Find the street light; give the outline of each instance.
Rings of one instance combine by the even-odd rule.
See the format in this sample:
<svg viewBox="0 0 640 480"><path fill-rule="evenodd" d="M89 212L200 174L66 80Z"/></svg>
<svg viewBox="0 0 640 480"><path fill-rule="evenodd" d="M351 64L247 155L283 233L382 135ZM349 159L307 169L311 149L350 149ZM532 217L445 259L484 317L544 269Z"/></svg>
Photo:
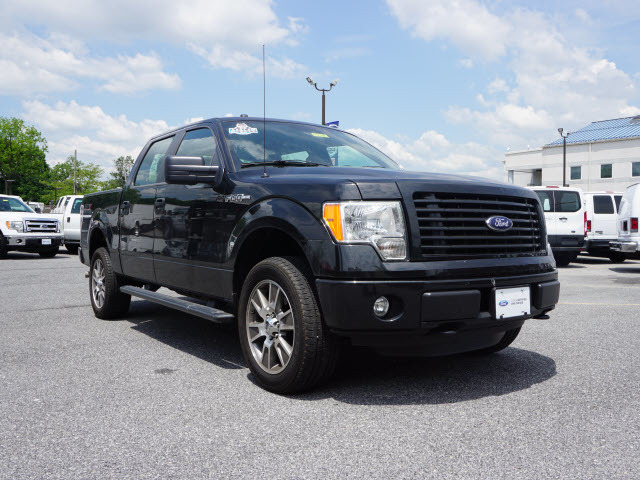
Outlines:
<svg viewBox="0 0 640 480"><path fill-rule="evenodd" d="M322 125L325 125L325 92L326 92L330 91L333 87L337 85L339 79L335 79L332 83L331 81L330 86L328 89L322 89L318 88L316 83L311 77L307 77L306 79L308 83L316 88L316 90L321 91L322 93Z"/></svg>
<svg viewBox="0 0 640 480"><path fill-rule="evenodd" d="M563 187L567 187L568 186L566 182L566 141L567 137L571 134L568 131L564 136L563 133L563 128L558 128L558 131L560 135L563 139Z"/></svg>

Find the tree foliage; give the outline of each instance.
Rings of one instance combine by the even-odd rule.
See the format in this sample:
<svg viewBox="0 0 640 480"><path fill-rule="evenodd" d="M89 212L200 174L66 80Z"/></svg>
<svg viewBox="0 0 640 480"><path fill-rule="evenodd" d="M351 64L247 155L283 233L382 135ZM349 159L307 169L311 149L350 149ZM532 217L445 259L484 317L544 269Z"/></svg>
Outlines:
<svg viewBox="0 0 640 480"><path fill-rule="evenodd" d="M125 156L127 157L121 156L114 160L114 166L115 170L110 173L111 178L103 184L103 189L110 189L124 186L135 161L130 155Z"/></svg>
<svg viewBox="0 0 640 480"><path fill-rule="evenodd" d="M51 168L48 179L48 184L50 188L50 192L42 197L43 201L47 202L54 199L54 187L57 188L57 196L70 195L74 194L74 156L70 155L65 162L60 163ZM77 160L76 174L77 194L81 195L93 192L101 189L102 185L101 178L104 170L99 166L91 163L87 163Z"/></svg>
<svg viewBox="0 0 640 480"><path fill-rule="evenodd" d="M36 128L25 124L23 120L16 118L0 117L0 176L3 180L1 185L3 193L6 185L5 180L11 180L9 189L14 194L19 195L27 199L36 199L46 192L47 186L41 181L47 177L49 170L45 157L47 150L47 141Z"/></svg>

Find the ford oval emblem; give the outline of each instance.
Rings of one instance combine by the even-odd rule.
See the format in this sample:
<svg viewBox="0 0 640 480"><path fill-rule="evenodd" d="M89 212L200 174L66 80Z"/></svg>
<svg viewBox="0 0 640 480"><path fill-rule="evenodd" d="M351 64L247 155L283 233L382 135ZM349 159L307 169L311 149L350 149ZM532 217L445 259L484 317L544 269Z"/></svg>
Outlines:
<svg viewBox="0 0 640 480"><path fill-rule="evenodd" d="M506 231L512 228L513 224L512 220L506 217L502 216L494 216L487 219L486 223L489 228L496 231Z"/></svg>
<svg viewBox="0 0 640 480"><path fill-rule="evenodd" d="M504 300L500 301L498 305L502 307L503 307L507 306L509 302L507 300Z"/></svg>

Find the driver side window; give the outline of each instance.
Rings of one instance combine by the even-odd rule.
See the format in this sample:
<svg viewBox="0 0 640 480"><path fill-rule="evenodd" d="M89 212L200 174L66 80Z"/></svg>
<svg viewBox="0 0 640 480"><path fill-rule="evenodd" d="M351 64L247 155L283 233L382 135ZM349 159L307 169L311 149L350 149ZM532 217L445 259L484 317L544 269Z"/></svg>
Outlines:
<svg viewBox="0 0 640 480"><path fill-rule="evenodd" d="M157 183L161 180L158 178L160 167L160 162L166 154L172 142L174 137L172 136L153 143L145 155L136 174L136 177L134 183L135 186L147 185Z"/></svg>
<svg viewBox="0 0 640 480"><path fill-rule="evenodd" d="M181 143L176 155L181 156L193 156L202 157L206 166L219 165L219 161L216 142L211 131L207 128L201 128L187 131Z"/></svg>

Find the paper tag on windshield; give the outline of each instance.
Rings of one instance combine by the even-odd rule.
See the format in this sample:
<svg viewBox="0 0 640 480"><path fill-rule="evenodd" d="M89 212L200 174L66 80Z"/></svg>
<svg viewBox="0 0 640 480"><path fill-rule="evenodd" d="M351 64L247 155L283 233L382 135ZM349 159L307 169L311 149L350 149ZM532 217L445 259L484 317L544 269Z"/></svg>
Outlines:
<svg viewBox="0 0 640 480"><path fill-rule="evenodd" d="M250 127L244 123L238 123L235 127L231 128L229 128L229 133L231 134L246 135L252 134L256 134L258 133L258 129L253 127Z"/></svg>
<svg viewBox="0 0 640 480"><path fill-rule="evenodd" d="M313 132L310 134L315 137L329 138L330 137L326 134Z"/></svg>

